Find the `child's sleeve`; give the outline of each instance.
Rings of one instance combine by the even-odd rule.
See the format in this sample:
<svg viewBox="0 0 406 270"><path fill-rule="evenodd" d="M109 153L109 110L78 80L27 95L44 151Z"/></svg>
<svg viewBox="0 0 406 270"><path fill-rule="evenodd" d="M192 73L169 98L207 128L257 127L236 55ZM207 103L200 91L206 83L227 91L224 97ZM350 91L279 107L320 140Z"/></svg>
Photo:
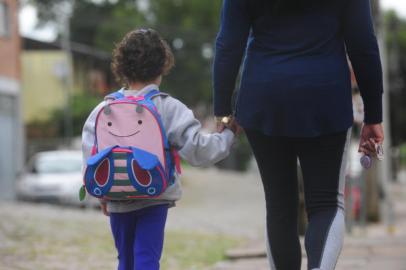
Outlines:
<svg viewBox="0 0 406 270"><path fill-rule="evenodd" d="M83 172L86 167L86 161L91 155L92 150L95 140L95 124L97 115L99 111L102 107L104 103L102 102L91 112L85 123L83 127L82 134L82 154L83 158L82 160L82 164Z"/></svg>
<svg viewBox="0 0 406 270"><path fill-rule="evenodd" d="M234 134L231 130L226 129L221 133L214 133L208 134L202 132L201 124L194 116L193 112L185 105L177 99L171 97L164 98L163 111L161 115L167 134L170 144L179 150L180 156L194 166L209 166L227 157L234 139Z"/></svg>

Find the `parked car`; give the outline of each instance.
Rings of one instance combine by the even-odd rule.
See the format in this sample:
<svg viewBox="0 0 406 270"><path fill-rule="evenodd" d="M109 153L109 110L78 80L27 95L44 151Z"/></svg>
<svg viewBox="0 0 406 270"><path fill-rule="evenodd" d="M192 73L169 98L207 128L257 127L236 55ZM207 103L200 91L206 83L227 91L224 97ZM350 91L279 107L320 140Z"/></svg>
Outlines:
<svg viewBox="0 0 406 270"><path fill-rule="evenodd" d="M363 168L360 162L360 157L361 159L362 154L358 152L359 145L359 141L354 139L350 144L349 147L348 152L349 150L348 157L347 168L346 173L347 177L354 178L360 178L362 175L364 169Z"/></svg>
<svg viewBox="0 0 406 270"><path fill-rule="evenodd" d="M98 206L98 199L89 196L82 202L79 201L79 189L83 183L82 172L82 155L80 151L66 150L57 150L38 153L28 162L26 172L17 181L17 197L22 200L37 201L57 202L62 204L92 207Z"/></svg>

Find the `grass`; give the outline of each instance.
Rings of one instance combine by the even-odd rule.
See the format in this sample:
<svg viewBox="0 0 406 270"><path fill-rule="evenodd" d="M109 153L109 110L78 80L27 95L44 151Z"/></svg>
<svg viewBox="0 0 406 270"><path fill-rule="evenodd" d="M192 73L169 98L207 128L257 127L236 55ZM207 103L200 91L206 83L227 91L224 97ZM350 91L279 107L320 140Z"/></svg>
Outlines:
<svg viewBox="0 0 406 270"><path fill-rule="evenodd" d="M187 233L183 232L169 232L167 235L162 263L162 270L196 270L205 269L206 267L224 259L224 254L227 249L237 246L240 242L239 240L225 236L212 234L195 233L191 232Z"/></svg>
<svg viewBox="0 0 406 270"><path fill-rule="evenodd" d="M406 142L404 145L403 143L400 147L400 153L401 165L404 169L406 166Z"/></svg>
<svg viewBox="0 0 406 270"><path fill-rule="evenodd" d="M75 269L116 269L116 253L109 228L108 220L93 211L76 211L53 208L33 214L33 206L18 213L18 209L11 209L4 207L0 209L1 218L0 223L0 269L9 270L38 269L42 270ZM226 250L239 244L240 240L222 235L179 231L169 231L166 236L164 252L162 262L162 270L201 270L224 258L224 254Z"/></svg>

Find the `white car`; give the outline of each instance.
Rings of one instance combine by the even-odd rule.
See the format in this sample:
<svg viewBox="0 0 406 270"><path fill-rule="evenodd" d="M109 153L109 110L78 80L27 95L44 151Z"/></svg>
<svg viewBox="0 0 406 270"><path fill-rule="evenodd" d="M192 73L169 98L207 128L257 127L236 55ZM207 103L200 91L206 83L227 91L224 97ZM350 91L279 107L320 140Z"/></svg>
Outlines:
<svg viewBox="0 0 406 270"><path fill-rule="evenodd" d="M82 155L80 151L62 150L50 151L37 153L28 163L27 170L17 182L17 197L22 200L58 202L64 204L82 206L96 207L99 204L97 199L87 194L86 198L82 203L79 199L79 188L83 185L82 168Z"/></svg>

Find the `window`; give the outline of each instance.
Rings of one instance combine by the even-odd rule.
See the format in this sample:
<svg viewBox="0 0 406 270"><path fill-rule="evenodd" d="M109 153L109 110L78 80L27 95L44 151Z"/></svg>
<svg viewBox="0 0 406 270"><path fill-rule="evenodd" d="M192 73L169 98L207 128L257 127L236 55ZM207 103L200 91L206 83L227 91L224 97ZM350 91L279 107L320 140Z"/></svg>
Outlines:
<svg viewBox="0 0 406 270"><path fill-rule="evenodd" d="M3 2L0 2L0 37L8 36L10 34L9 31L9 16L8 12L9 12L7 4Z"/></svg>

